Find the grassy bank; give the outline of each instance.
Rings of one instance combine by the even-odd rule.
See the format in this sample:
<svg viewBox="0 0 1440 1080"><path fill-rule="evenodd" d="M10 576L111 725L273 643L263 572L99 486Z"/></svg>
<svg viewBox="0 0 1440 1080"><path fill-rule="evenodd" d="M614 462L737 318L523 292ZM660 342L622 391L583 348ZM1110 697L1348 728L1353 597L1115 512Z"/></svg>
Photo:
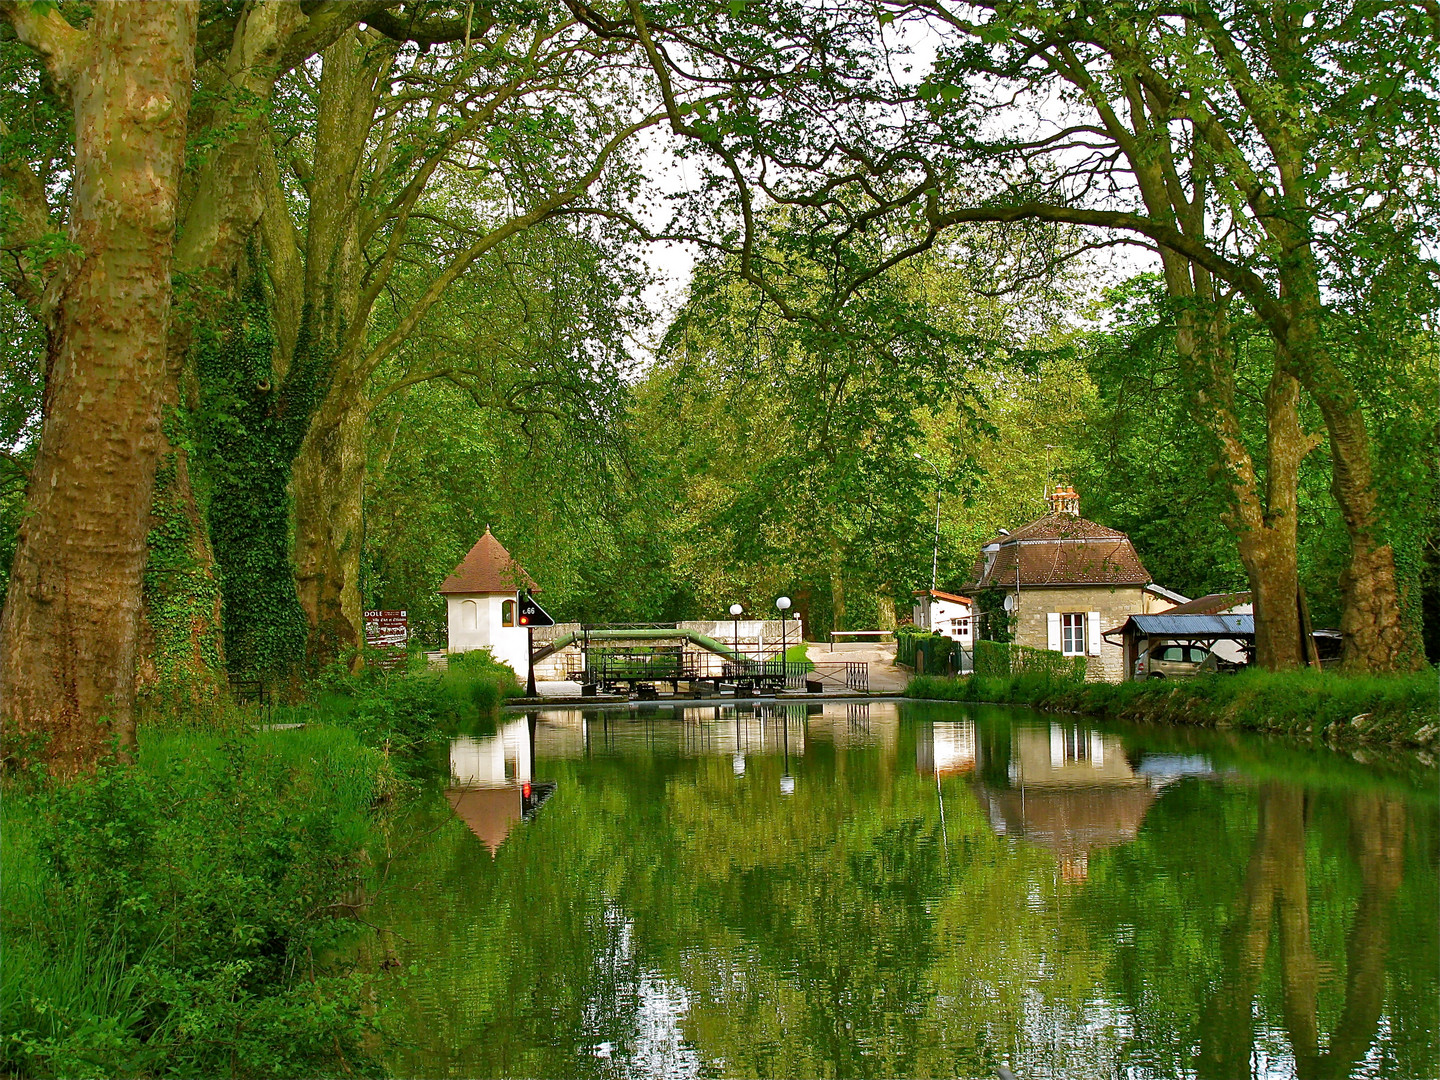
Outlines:
<svg viewBox="0 0 1440 1080"><path fill-rule="evenodd" d="M1439 744L1437 675L1433 670L1402 676L1353 676L1334 673L1254 671L1184 680L1157 680L1116 684L1079 682L1032 674L950 678L918 676L907 685L907 697L1015 704L1040 708L1124 719L1217 727L1230 727L1336 741L1362 741L1435 750Z"/></svg>
<svg viewBox="0 0 1440 1080"><path fill-rule="evenodd" d="M466 658L447 670L332 675L312 686L308 701L270 711L219 705L203 714L164 715L141 727L135 763L111 763L72 783L55 783L36 771L6 773L0 793L0 1073L19 1076L345 1076L376 1074L375 1033L362 973L343 960L392 843L390 811L411 787L407 777L425 747L443 740L456 724L485 716L516 688L511 673L481 658ZM260 730L260 722L305 724L296 730Z"/></svg>

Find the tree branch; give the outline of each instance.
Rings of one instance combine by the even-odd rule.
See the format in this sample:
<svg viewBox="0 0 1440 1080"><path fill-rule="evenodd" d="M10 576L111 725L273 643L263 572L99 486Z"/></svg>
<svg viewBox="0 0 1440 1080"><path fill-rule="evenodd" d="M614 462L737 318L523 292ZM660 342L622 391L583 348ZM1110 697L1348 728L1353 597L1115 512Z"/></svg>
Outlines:
<svg viewBox="0 0 1440 1080"><path fill-rule="evenodd" d="M89 39L88 33L71 26L53 6L42 9L40 5L18 0L0 0L0 15L7 19L13 27L19 40L33 49L43 58L48 72L57 84L66 87L78 67Z"/></svg>

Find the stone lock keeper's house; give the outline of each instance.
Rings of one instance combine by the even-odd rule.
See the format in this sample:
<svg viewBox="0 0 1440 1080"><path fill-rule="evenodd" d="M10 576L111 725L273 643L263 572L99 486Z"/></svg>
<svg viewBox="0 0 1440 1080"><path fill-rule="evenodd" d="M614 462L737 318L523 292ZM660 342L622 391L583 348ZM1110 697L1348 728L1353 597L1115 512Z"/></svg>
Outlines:
<svg viewBox="0 0 1440 1080"><path fill-rule="evenodd" d="M987 587L1003 591L1005 609L1011 616L1017 644L1087 658L1087 679L1121 682L1125 677L1123 648L1102 639L1102 629L1122 624L1129 615L1161 613L1184 601L1184 597L1155 585L1126 534L1079 517L1079 495L1071 488L1059 488L1048 498L1052 512L1011 533L1002 532L983 546L967 590L972 596Z"/></svg>

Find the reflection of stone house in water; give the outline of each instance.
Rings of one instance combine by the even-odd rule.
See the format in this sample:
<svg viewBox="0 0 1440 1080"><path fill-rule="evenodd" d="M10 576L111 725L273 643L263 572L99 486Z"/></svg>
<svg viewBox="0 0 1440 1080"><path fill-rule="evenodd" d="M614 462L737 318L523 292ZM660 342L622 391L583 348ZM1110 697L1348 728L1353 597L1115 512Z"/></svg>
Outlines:
<svg viewBox="0 0 1440 1080"><path fill-rule="evenodd" d="M1056 852L1064 878L1081 881L1087 876L1090 853L1134 840L1148 810L1157 798L1157 783L1133 768L1118 737L1071 725L1051 724L1048 728L1028 727L1014 729L1002 782L994 768L983 769L977 792L996 834L1022 837Z"/></svg>
<svg viewBox="0 0 1440 1080"><path fill-rule="evenodd" d="M977 756L976 731L973 721L935 722L928 725L929 731L917 733L916 750L916 767L919 774L933 774L941 778L972 773L975 769Z"/></svg>

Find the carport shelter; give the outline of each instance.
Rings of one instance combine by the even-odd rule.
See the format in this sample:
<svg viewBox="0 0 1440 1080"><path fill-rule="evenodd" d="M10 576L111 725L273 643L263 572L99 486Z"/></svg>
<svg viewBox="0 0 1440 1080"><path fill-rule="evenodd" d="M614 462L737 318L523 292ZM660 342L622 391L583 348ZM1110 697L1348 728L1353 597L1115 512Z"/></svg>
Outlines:
<svg viewBox="0 0 1440 1080"><path fill-rule="evenodd" d="M1226 640L1237 641L1249 654L1254 652L1254 616L1250 614L1161 614L1131 615L1122 626L1105 632L1102 636L1112 644L1121 644L1124 654L1126 678L1133 679L1137 658L1155 645L1169 643L1197 644L1212 648L1217 641ZM1115 641L1115 635L1120 635L1120 642Z"/></svg>

